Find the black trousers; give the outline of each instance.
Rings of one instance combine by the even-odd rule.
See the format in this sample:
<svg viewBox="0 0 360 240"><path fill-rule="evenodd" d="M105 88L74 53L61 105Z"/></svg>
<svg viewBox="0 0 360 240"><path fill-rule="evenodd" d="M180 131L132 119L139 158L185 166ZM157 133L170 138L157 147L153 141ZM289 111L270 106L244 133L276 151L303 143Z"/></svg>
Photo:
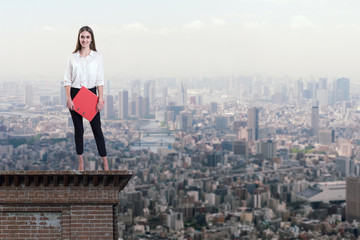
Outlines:
<svg viewBox="0 0 360 240"><path fill-rule="evenodd" d="M79 114L76 112L72 110L70 110L71 115L74 126L74 131L76 151L78 155L82 155L84 150L83 136L84 132L83 121L83 117ZM99 111L95 116L90 123L92 130L96 143L99 155L102 157L108 156L107 155L103 133L101 128L100 113ZM71 98L73 99L76 95L80 89L75 88L71 88ZM96 88L97 87L89 89L89 90L96 94Z"/></svg>

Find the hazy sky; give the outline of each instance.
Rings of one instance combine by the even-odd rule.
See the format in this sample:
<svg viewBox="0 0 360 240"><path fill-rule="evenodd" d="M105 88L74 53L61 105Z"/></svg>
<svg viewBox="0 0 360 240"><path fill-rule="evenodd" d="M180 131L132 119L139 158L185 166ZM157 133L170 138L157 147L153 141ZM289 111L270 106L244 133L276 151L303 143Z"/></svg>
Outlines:
<svg viewBox="0 0 360 240"><path fill-rule="evenodd" d="M106 78L136 76L199 76L244 75L260 74L266 76L308 76L349 77L354 80L360 80L360 1L356 0L128 0L88 1L48 0L1 0L0 5L0 44L1 48L0 69L0 76L50 76L62 80L67 60L75 47L78 28L88 24L94 31L98 50L104 54Z"/></svg>

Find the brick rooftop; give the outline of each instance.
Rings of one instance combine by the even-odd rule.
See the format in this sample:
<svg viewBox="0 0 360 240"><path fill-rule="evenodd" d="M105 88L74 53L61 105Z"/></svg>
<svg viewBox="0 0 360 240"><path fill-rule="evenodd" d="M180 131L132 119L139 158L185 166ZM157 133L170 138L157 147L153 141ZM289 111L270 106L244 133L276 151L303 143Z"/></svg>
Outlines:
<svg viewBox="0 0 360 240"><path fill-rule="evenodd" d="M126 186L133 173L129 171L123 170L121 171L7 171L0 172L0 239L117 239L118 234L117 223L117 218L118 214L117 207L119 200L119 192Z"/></svg>

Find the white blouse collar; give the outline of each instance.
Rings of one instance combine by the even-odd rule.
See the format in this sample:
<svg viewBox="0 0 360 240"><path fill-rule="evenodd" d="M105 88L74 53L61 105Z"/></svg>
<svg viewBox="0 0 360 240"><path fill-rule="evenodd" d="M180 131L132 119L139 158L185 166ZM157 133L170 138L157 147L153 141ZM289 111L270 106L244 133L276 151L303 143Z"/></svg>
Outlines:
<svg viewBox="0 0 360 240"><path fill-rule="evenodd" d="M79 49L76 53L77 57L81 58L79 57L81 57L80 52L80 51ZM89 56L93 57L94 53L94 52L92 49L89 54Z"/></svg>

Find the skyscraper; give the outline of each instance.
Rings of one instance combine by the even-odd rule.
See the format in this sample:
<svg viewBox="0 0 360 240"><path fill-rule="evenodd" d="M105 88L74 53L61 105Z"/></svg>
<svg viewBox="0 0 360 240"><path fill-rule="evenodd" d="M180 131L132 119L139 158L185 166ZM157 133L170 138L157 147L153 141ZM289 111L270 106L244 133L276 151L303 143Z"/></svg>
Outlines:
<svg viewBox="0 0 360 240"><path fill-rule="evenodd" d="M128 91L126 90L122 90L124 91L119 92L119 118L122 119L127 119L129 115L128 107L129 103L128 96Z"/></svg>
<svg viewBox="0 0 360 240"><path fill-rule="evenodd" d="M25 87L25 105L28 106L33 106L33 86L30 84L26 84Z"/></svg>
<svg viewBox="0 0 360 240"><path fill-rule="evenodd" d="M319 132L319 108L318 106L314 106L313 108L312 106L311 121L311 131L313 136L318 136Z"/></svg>
<svg viewBox="0 0 360 240"><path fill-rule="evenodd" d="M168 90L168 88L167 87L163 87L162 91L162 95L163 103L166 107L167 104Z"/></svg>
<svg viewBox="0 0 360 240"><path fill-rule="evenodd" d="M313 98L314 97L314 93L315 87L314 82L307 82L307 89L309 94L310 94L309 98Z"/></svg>
<svg viewBox="0 0 360 240"><path fill-rule="evenodd" d="M108 79L107 84L107 89L106 94L109 95L110 95L110 82Z"/></svg>
<svg viewBox="0 0 360 240"><path fill-rule="evenodd" d="M181 83L179 97L180 95L180 100L179 98L180 104L178 105L184 106L186 109L187 105L187 88L185 84L183 83Z"/></svg>
<svg viewBox="0 0 360 240"><path fill-rule="evenodd" d="M65 106L67 101L65 89L63 85L63 82L60 82L60 105L61 105Z"/></svg>
<svg viewBox="0 0 360 240"><path fill-rule="evenodd" d="M302 94L304 89L304 85L303 81L299 80L297 82L297 97L299 101L302 97Z"/></svg>
<svg viewBox="0 0 360 240"><path fill-rule="evenodd" d="M150 115L150 101L149 97L145 97L144 99L143 97L143 101L144 107L143 105L144 110L142 111L144 111L144 115L145 117L149 117Z"/></svg>
<svg viewBox="0 0 360 240"><path fill-rule="evenodd" d="M141 95L141 85L140 80L135 80L131 82L131 96L134 97L136 95Z"/></svg>
<svg viewBox="0 0 360 240"><path fill-rule="evenodd" d="M335 100L338 101L349 101L350 99L350 80L347 78L340 78L336 80L334 88L335 96Z"/></svg>
<svg viewBox="0 0 360 240"><path fill-rule="evenodd" d="M319 81L319 89L322 90L327 90L327 78L320 78Z"/></svg>
<svg viewBox="0 0 360 240"><path fill-rule="evenodd" d="M130 106L129 104L130 108L130 114L132 117L136 117L136 98L132 97L131 101L130 102Z"/></svg>
<svg viewBox="0 0 360 240"><path fill-rule="evenodd" d="M324 89L320 90L318 90L317 97L318 97L319 105L320 106L328 106L328 90Z"/></svg>
<svg viewBox="0 0 360 240"><path fill-rule="evenodd" d="M360 178L351 177L346 179L346 220L349 222L353 222L353 220L355 220L359 221L360 219L360 196L359 192L360 188Z"/></svg>
<svg viewBox="0 0 360 240"><path fill-rule="evenodd" d="M342 174L340 175L343 177L348 177L353 173L354 165L354 159L353 161L350 157L342 156L337 156L335 159L335 171Z"/></svg>
<svg viewBox="0 0 360 240"><path fill-rule="evenodd" d="M320 144L329 145L333 142L333 138L332 138L334 130L320 130L319 133L319 142Z"/></svg>
<svg viewBox="0 0 360 240"><path fill-rule="evenodd" d="M169 117L171 116L173 118L167 118L167 121L170 121L175 122L176 118L181 115L179 114L185 109L184 106L176 106L175 104L173 105L171 101L167 107L166 105L166 112Z"/></svg>
<svg viewBox="0 0 360 240"><path fill-rule="evenodd" d="M184 111L180 113L181 121L181 131L187 132L185 131L187 131L191 128L192 124L192 116L191 112Z"/></svg>
<svg viewBox="0 0 360 240"><path fill-rule="evenodd" d="M148 97L150 98L150 90L152 81L151 80L144 83L144 96L145 98Z"/></svg>
<svg viewBox="0 0 360 240"><path fill-rule="evenodd" d="M113 118L115 117L114 106L114 99L112 95L106 95L105 110L105 117L108 118Z"/></svg>
<svg viewBox="0 0 360 240"><path fill-rule="evenodd" d="M155 82L154 82L150 89L150 103L152 106L155 105L156 93L156 87Z"/></svg>
<svg viewBox="0 0 360 240"><path fill-rule="evenodd" d="M144 98L142 96L138 96L135 100L135 105L136 117L139 118L143 118L145 114Z"/></svg>
<svg viewBox="0 0 360 240"><path fill-rule="evenodd" d="M256 107L248 109L248 118L247 122L248 134L248 140L250 141L254 141L258 140L259 133L258 135L259 129L259 110Z"/></svg>
<svg viewBox="0 0 360 240"><path fill-rule="evenodd" d="M273 142L272 140L268 140L265 142L257 142L256 145L256 154L259 154L263 156L263 157L267 159L272 159L275 155L276 157L276 142Z"/></svg>

